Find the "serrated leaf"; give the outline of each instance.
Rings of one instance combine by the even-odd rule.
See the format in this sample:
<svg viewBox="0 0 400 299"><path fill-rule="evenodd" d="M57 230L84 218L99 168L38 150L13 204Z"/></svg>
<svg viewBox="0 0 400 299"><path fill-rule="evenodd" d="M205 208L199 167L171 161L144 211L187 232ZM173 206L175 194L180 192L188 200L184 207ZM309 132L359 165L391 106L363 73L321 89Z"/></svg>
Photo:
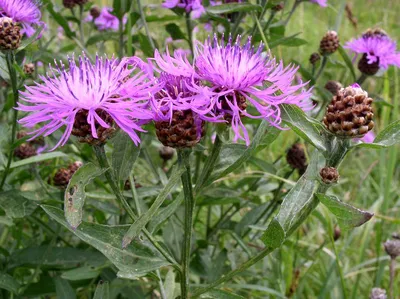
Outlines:
<svg viewBox="0 0 400 299"><path fill-rule="evenodd" d="M86 185L94 178L104 173L106 170L101 168L96 165L92 163L87 163L78 169L74 174L70 180L64 194L64 203L65 217L67 221L74 229L79 226L82 221L83 213L83 207L86 196L85 189Z"/></svg>
<svg viewBox="0 0 400 299"><path fill-rule="evenodd" d="M113 226L108 226L84 222L74 231L65 220L62 210L48 205L42 205L43 210L53 219L65 227L83 241L94 247L105 255L125 276L133 279L144 275L159 268L170 264L153 246L147 239L139 240L133 240L128 247L122 250L122 239L129 225Z"/></svg>
<svg viewBox="0 0 400 299"><path fill-rule="evenodd" d="M5 289L13 293L17 293L19 288L20 288L20 284L13 277L6 273L0 273L0 289Z"/></svg>
<svg viewBox="0 0 400 299"><path fill-rule="evenodd" d="M356 75L353 64L350 58L344 48L340 45L339 46L338 51L341 56L343 59L346 65L350 71L352 75L352 76L354 82L357 80Z"/></svg>
<svg viewBox="0 0 400 299"><path fill-rule="evenodd" d="M212 6L206 7L206 11L213 14L224 14L238 12L244 12L261 11L262 9L261 5L256 5L248 3L231 3L227 4L223 4Z"/></svg>
<svg viewBox="0 0 400 299"><path fill-rule="evenodd" d="M112 163L113 169L115 173L116 178L121 181L121 180L125 181L127 179L140 152L140 147L135 146L131 138L125 133L120 132L113 140L114 148L112 156Z"/></svg>
<svg viewBox="0 0 400 299"><path fill-rule="evenodd" d="M310 118L298 107L294 105L284 104L280 105L282 112L282 118L295 133L299 136L312 144L317 148L322 151L326 151L325 142L323 133L324 129L323 125L319 122L315 120Z"/></svg>
<svg viewBox="0 0 400 299"><path fill-rule="evenodd" d="M16 162L12 162L10 167L11 169L24 166L35 163L38 163L43 161L57 158L62 157L68 157L65 153L61 152L50 152L52 153L48 153L42 154L25 159ZM4 169L1 165L0 170L0 171L4 170Z"/></svg>
<svg viewBox="0 0 400 299"><path fill-rule="evenodd" d="M53 279L55 283L56 289L57 299L76 299L76 295L74 290L71 286L69 282L59 277L54 277Z"/></svg>
<svg viewBox="0 0 400 299"><path fill-rule="evenodd" d="M16 190L9 190L11 191L1 192L0 195L0 206L5 212L8 217L15 218L22 218L26 216L31 215L36 208L37 208L37 204L30 200L24 197L20 191Z"/></svg>
<svg viewBox="0 0 400 299"><path fill-rule="evenodd" d="M318 193L316 195L323 205L325 205L336 217L338 219L339 225L342 229L348 229L360 226L368 221L372 218L374 214L366 211L361 210L341 201L335 196L331 196Z"/></svg>
<svg viewBox="0 0 400 299"><path fill-rule="evenodd" d="M140 232L155 215L162 204L173 188L177 183L180 179L181 176L185 170L184 165L180 164L176 164L173 168L171 175L168 182L163 189L159 194L154 202L147 212L141 215L131 226L123 238L122 245L124 249L133 239L137 237Z"/></svg>
<svg viewBox="0 0 400 299"><path fill-rule="evenodd" d="M93 299L108 299L110 298L109 289L109 283L107 282L100 281L97 286Z"/></svg>
<svg viewBox="0 0 400 299"><path fill-rule="evenodd" d="M261 237L261 239L267 248L273 249L277 248L281 246L285 239L285 232L279 222L275 217L270 223L265 231Z"/></svg>

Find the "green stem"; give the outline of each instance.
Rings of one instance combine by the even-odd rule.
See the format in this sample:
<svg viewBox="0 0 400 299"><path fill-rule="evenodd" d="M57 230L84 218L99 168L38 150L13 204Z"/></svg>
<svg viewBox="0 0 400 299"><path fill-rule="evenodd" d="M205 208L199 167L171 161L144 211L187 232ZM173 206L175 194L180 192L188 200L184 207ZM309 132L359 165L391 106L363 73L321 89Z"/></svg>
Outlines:
<svg viewBox="0 0 400 299"><path fill-rule="evenodd" d="M286 26L293 15L295 11L299 5L302 1L303 0L295 0L295 2L290 12L288 17L287 18L284 23L284 26Z"/></svg>
<svg viewBox="0 0 400 299"><path fill-rule="evenodd" d="M122 59L124 55L124 34L123 25L124 27L123 20L123 16L121 16L121 18L119 20L119 58Z"/></svg>
<svg viewBox="0 0 400 299"><path fill-rule="evenodd" d="M184 247L182 251L182 268L181 291L181 298L184 299L189 298L189 274L190 270L189 268L190 262L191 244L193 221L193 215L195 203L192 187L190 167L189 164L190 151L186 150L178 150L178 162L184 164L186 170L181 177L184 195L185 210L184 233Z"/></svg>
<svg viewBox="0 0 400 299"><path fill-rule="evenodd" d="M264 33L269 27L276 14L276 11L272 11L270 16L263 28Z"/></svg>
<svg viewBox="0 0 400 299"><path fill-rule="evenodd" d="M141 0L137 0L137 4L140 15L143 25L143 26L145 29L146 34L148 38L148 39L153 51L155 50L155 46L152 38L151 37L147 22L146 23L146 19L141 2Z"/></svg>
<svg viewBox="0 0 400 299"><path fill-rule="evenodd" d="M108 162L103 144L99 146L94 146L93 148L99 163L102 169L107 169L105 173L106 178L113 192L117 198L121 203L128 214L133 221L137 220L137 215L135 214L126 200L119 187L113 171ZM143 233L158 251L165 257L167 261L171 263L174 267L180 271L180 268L178 264L172 256L155 240L151 234L147 229L142 229Z"/></svg>
<svg viewBox="0 0 400 299"><path fill-rule="evenodd" d="M135 185L134 177L132 171L129 176L129 181L131 188L132 197L134 201L136 210L139 217L140 217L142 213L137 192Z"/></svg>
<svg viewBox="0 0 400 299"><path fill-rule="evenodd" d="M267 0L266 2L263 6L262 12L260 14L258 18L258 19L260 22L263 18L267 10L268 2ZM253 36L255 33L257 26L256 28L256 23L253 27L253 28L250 35Z"/></svg>
<svg viewBox="0 0 400 299"><path fill-rule="evenodd" d="M15 52L11 51L6 54L6 60L13 92L13 117L11 137L10 148L7 164L4 171L0 184L0 191L3 189L6 179L9 173L11 164L13 157L14 152L13 145L15 141L17 126L18 110L15 109L19 98L17 76L16 71L13 65L15 60Z"/></svg>
<svg viewBox="0 0 400 299"><path fill-rule="evenodd" d="M192 23L190 17L190 13L186 13L186 25L188 36L188 42L191 50L192 56L194 56L193 39Z"/></svg>
<svg viewBox="0 0 400 299"><path fill-rule="evenodd" d="M319 70L315 78L315 82L316 82L322 73L325 67L326 67L327 61L328 59L326 55L324 55L322 59L321 65Z"/></svg>
<svg viewBox="0 0 400 299"><path fill-rule="evenodd" d="M355 81L361 86L367 78L368 76L365 74L361 74L360 77Z"/></svg>
<svg viewBox="0 0 400 299"><path fill-rule="evenodd" d="M265 49L267 50L269 49L267 40L264 34L263 30L259 21L255 14L253 14L253 17L256 23L258 29L260 33L262 40L265 45Z"/></svg>
<svg viewBox="0 0 400 299"><path fill-rule="evenodd" d="M83 15L84 9L83 5L79 5L79 27L80 41L82 45L85 45L84 35L83 20Z"/></svg>

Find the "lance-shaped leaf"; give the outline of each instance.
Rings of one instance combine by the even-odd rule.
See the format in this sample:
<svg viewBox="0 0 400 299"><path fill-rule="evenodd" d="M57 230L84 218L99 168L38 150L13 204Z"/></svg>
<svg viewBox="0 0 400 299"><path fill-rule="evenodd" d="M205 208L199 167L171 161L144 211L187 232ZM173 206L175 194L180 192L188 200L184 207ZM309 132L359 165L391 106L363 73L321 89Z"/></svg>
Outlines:
<svg viewBox="0 0 400 299"><path fill-rule="evenodd" d="M274 218L269 225L261 237L261 239L267 248L273 249L277 248L281 246L285 239L285 232L279 222L276 218Z"/></svg>
<svg viewBox="0 0 400 299"><path fill-rule="evenodd" d="M135 145L127 134L120 132L113 141L114 147L112 158L112 163L113 169L118 180L125 180L127 179L138 156L141 149Z"/></svg>
<svg viewBox="0 0 400 299"><path fill-rule="evenodd" d="M27 198L23 196L23 193L17 190L9 190L11 191L1 192L0 195L0 206L5 212L8 217L15 218L22 218L29 215L33 213L33 211L37 208L37 204Z"/></svg>
<svg viewBox="0 0 400 299"><path fill-rule="evenodd" d="M299 226L318 204L318 199L314 198L314 193L318 184L318 177L319 169L323 168L324 161L322 154L315 150L312 155L310 163L304 175L300 178L296 184L285 197L283 201L279 212L277 216L277 219L284 230L287 237Z"/></svg>
<svg viewBox="0 0 400 299"><path fill-rule="evenodd" d="M206 8L208 13L217 14L222 14L238 12L242 12L261 11L262 9L261 5L256 5L248 3L230 3L228 4L223 4L214 6L210 6Z"/></svg>
<svg viewBox="0 0 400 299"><path fill-rule="evenodd" d="M153 246L147 239L139 240L133 240L127 248L121 249L121 241L126 231L129 227L128 225L116 226L109 226L83 222L77 229L73 230L65 220L62 210L52 206L44 205L41 207L50 217L65 227L83 241L94 247L106 256L119 270L118 275L131 278L133 279L144 275L159 268L170 264Z"/></svg>
<svg viewBox="0 0 400 299"><path fill-rule="evenodd" d="M323 205L324 205L337 217L339 224L342 229L348 229L360 226L368 221L373 217L373 213L361 210L341 201L335 196L331 196L318 193L316 195Z"/></svg>
<svg viewBox="0 0 400 299"><path fill-rule="evenodd" d="M41 33L44 28L44 25L42 25L37 28L35 32L32 36L28 38L23 40L17 50L17 52L19 52L21 51L31 44L36 41L38 37Z"/></svg>
<svg viewBox="0 0 400 299"><path fill-rule="evenodd" d="M360 143L354 146L355 147L363 147L368 148L379 149L389 147L394 145L400 143L400 120L399 120L390 124L379 133L374 140L373 143Z"/></svg>
<svg viewBox="0 0 400 299"><path fill-rule="evenodd" d="M356 80L356 75L352 61L345 50L340 44L338 50L339 53L342 57L346 65L349 69L352 75L353 81L354 83Z"/></svg>
<svg viewBox="0 0 400 299"><path fill-rule="evenodd" d="M92 163L87 163L78 169L71 178L69 183L65 191L64 197L64 201L65 217L67 221L74 229L79 226L82 221L83 213L83 207L86 196L85 189L86 185L94 178L100 175L106 171Z"/></svg>
<svg viewBox="0 0 400 299"><path fill-rule="evenodd" d="M161 192L159 194L154 202L147 212L143 214L133 223L124 237L122 243L123 248L130 244L133 239L137 237L140 232L146 225L154 216L168 195L179 180L185 169L184 165L178 164L173 167L172 173L168 182Z"/></svg>
<svg viewBox="0 0 400 299"><path fill-rule="evenodd" d="M35 163L41 162L46 160L53 159L61 157L67 157L66 153L60 152L50 152L52 153L47 153L38 155L15 162L12 162L10 167L11 169ZM4 170L4 166L0 166L0 171Z"/></svg>
<svg viewBox="0 0 400 299"><path fill-rule="evenodd" d="M110 298L109 289L109 283L107 282L100 281L97 286L93 299L108 299Z"/></svg>
<svg viewBox="0 0 400 299"><path fill-rule="evenodd" d="M60 277L55 277L53 278L56 288L57 299L76 299L76 295L74 290L68 281Z"/></svg>
<svg viewBox="0 0 400 299"><path fill-rule="evenodd" d="M287 125L299 136L312 144L320 150L324 151L326 150L324 134L324 128L322 124L316 120L310 118L298 107L294 105L283 104L279 106L282 108L282 118Z"/></svg>

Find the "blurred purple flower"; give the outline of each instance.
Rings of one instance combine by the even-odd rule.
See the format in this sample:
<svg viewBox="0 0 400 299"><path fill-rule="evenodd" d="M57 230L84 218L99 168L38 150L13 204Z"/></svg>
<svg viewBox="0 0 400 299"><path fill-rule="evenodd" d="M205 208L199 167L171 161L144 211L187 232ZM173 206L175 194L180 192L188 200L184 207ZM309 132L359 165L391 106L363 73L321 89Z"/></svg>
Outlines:
<svg viewBox="0 0 400 299"><path fill-rule="evenodd" d="M223 37L220 44L215 34L213 41L209 39L203 44L197 42L196 47L196 55L195 66L199 79L205 81L204 86L195 86L198 93L209 99L210 103L203 113L212 113L212 116L222 116L230 123L235 134L235 140L242 139L249 145L249 138L247 130L241 120L242 116L265 119L277 128L281 122L279 104L294 104L305 110L311 110L313 106L310 100L311 92L303 88L308 83L293 84L298 67L290 66L284 68L282 60L278 64L269 54L265 55L262 53L263 47L262 43L256 50L251 44L251 39L244 45L240 46L240 37L233 43L231 37L225 46ZM258 111L257 115L250 114L246 109L249 103Z"/></svg>
<svg viewBox="0 0 400 299"><path fill-rule="evenodd" d="M194 19L200 18L200 17L204 12L205 14L205 9L203 5L202 4L202 0L165 0L164 4L163 2L163 7L171 9L176 8L183 8L187 13L191 13L191 17Z"/></svg>
<svg viewBox="0 0 400 299"><path fill-rule="evenodd" d="M43 83L36 83L36 86L26 86L26 92L20 92L22 98L16 109L30 113L19 121L24 126L28 128L40 127L30 132L31 140L41 135L47 136L64 126L66 127L60 140L53 149L66 143L71 134L77 114L87 113L87 122L91 129L92 138L98 139L96 127L110 128L109 124L100 115L107 115L138 144L140 140L136 131L143 131L140 125L151 120L152 115L148 108L149 94L156 90L156 86L141 72L135 73L133 77L130 77L137 67L136 58L119 61L113 58L109 59L96 57L96 61L93 65L88 58L84 56L79 58L78 64L74 61L74 57L68 59L69 68L67 72L64 65L55 64L55 68L51 68L52 76L39 76Z"/></svg>
<svg viewBox="0 0 400 299"><path fill-rule="evenodd" d="M41 1L35 0L0 0L0 17L8 17L12 19L16 22L21 24L22 29L21 33L26 35L28 37L32 36L36 32L35 26L41 26L46 24L44 22L40 21L41 17L41 13L39 5Z"/></svg>
<svg viewBox="0 0 400 299"><path fill-rule="evenodd" d="M375 133L374 135L373 131L369 131L365 136L361 138L356 138L352 140L356 141L360 141L364 143L373 143L373 142L375 138Z"/></svg>
<svg viewBox="0 0 400 299"><path fill-rule="evenodd" d="M327 1L328 0L310 0L310 1L319 5L322 7L326 7L328 6Z"/></svg>
<svg viewBox="0 0 400 299"><path fill-rule="evenodd" d="M119 19L114 15L110 13L114 10L110 7L103 7L102 9L99 17L95 18L94 23L99 31L105 31L109 30L114 31L118 31L119 27ZM85 20L89 22L93 21L93 17L90 15L88 15ZM125 15L123 19L123 23L125 24L127 20Z"/></svg>
<svg viewBox="0 0 400 299"><path fill-rule="evenodd" d="M383 33L368 34L368 32L359 38L351 40L344 45L344 48L348 49L355 54L355 60L358 54L366 55L365 56L368 64L379 64L379 68L386 70L390 65L394 65L400 68L400 52L396 52L396 42L391 39L390 37Z"/></svg>

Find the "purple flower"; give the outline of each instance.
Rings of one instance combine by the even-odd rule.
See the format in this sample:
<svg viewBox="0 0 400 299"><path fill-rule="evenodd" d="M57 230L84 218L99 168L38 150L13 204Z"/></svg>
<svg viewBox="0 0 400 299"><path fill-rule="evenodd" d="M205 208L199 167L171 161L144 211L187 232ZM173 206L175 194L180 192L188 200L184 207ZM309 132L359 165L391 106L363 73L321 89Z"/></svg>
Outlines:
<svg viewBox="0 0 400 299"><path fill-rule="evenodd" d="M328 3L327 5L327 0L310 0L310 1L319 5L322 7L327 7Z"/></svg>
<svg viewBox="0 0 400 299"><path fill-rule="evenodd" d="M375 138L375 133L374 135L373 131L369 131L365 136L361 138L356 138L352 140L357 141L359 141L365 143L373 143L373 142Z"/></svg>
<svg viewBox="0 0 400 299"><path fill-rule="evenodd" d="M94 23L99 31L104 31L109 30L114 31L118 31L119 27L119 19L114 15L110 13L114 10L110 7L103 7L102 9L99 17L95 18ZM93 21L93 17L90 15L88 15L85 20L89 22ZM124 24L126 21L126 17L124 17L123 22Z"/></svg>
<svg viewBox="0 0 400 299"><path fill-rule="evenodd" d="M358 54L363 55L363 58L367 64L372 65L376 65L381 69L386 70L390 65L394 65L400 68L400 52L396 52L396 42L394 41L381 30L377 30L373 31L369 30L359 38L354 39L346 43L344 47L348 49L355 54L356 59Z"/></svg>
<svg viewBox="0 0 400 299"><path fill-rule="evenodd" d="M78 64L74 61L74 57L68 58L69 70L65 70L65 66L61 62L61 65L55 64L55 68L50 67L52 75L40 76L43 83L32 86L26 86L26 91L21 93L21 101L16 109L30 113L19 121L22 125L28 128L40 127L30 132L31 140L41 135L48 136L60 128L65 127L62 137L53 149L66 143L74 129L78 129L74 125L78 115L86 124L87 130L95 140L98 136L97 130L101 127L105 129L110 128L110 122L115 124L129 135L137 145L140 141L136 131L143 131L140 125L151 120L152 115L148 108L148 102L149 94L155 92L158 88L141 72L134 72L137 68L137 58L119 60L97 57L94 64L85 56L79 58Z"/></svg>
<svg viewBox="0 0 400 299"><path fill-rule="evenodd" d="M8 17L21 24L22 28L21 33L25 33L27 37L32 36L35 32L35 26L41 26L45 23L40 21L41 17L41 12L39 6L40 1L34 0L0 0L0 17Z"/></svg>
<svg viewBox="0 0 400 299"><path fill-rule="evenodd" d="M204 82L204 86L197 85L197 92L210 99L210 103L204 112L211 112L213 116L222 116L230 123L235 134L235 141L240 138L249 144L249 139L247 131L241 119L244 116L263 119L278 127L281 122L280 113L280 104L295 104L305 110L309 110L313 108L312 102L309 100L311 96L310 90L304 90L305 83L293 84L298 67L290 66L284 67L282 61L278 63L268 54L262 54L263 47L262 43L256 50L251 44L251 39L244 45L240 46L240 37L233 43L231 37L225 46L223 40L219 43L215 34L213 42L209 38L204 44L196 43L196 55L195 66L198 78ZM257 110L256 115L252 115L246 109L249 103Z"/></svg>
<svg viewBox="0 0 400 299"><path fill-rule="evenodd" d="M171 9L176 8L180 8L184 9L187 13L191 13L192 18L196 19L201 17L200 16L204 13L205 13L205 9L203 5L202 4L202 0L165 0L164 4L163 2L163 7Z"/></svg>

